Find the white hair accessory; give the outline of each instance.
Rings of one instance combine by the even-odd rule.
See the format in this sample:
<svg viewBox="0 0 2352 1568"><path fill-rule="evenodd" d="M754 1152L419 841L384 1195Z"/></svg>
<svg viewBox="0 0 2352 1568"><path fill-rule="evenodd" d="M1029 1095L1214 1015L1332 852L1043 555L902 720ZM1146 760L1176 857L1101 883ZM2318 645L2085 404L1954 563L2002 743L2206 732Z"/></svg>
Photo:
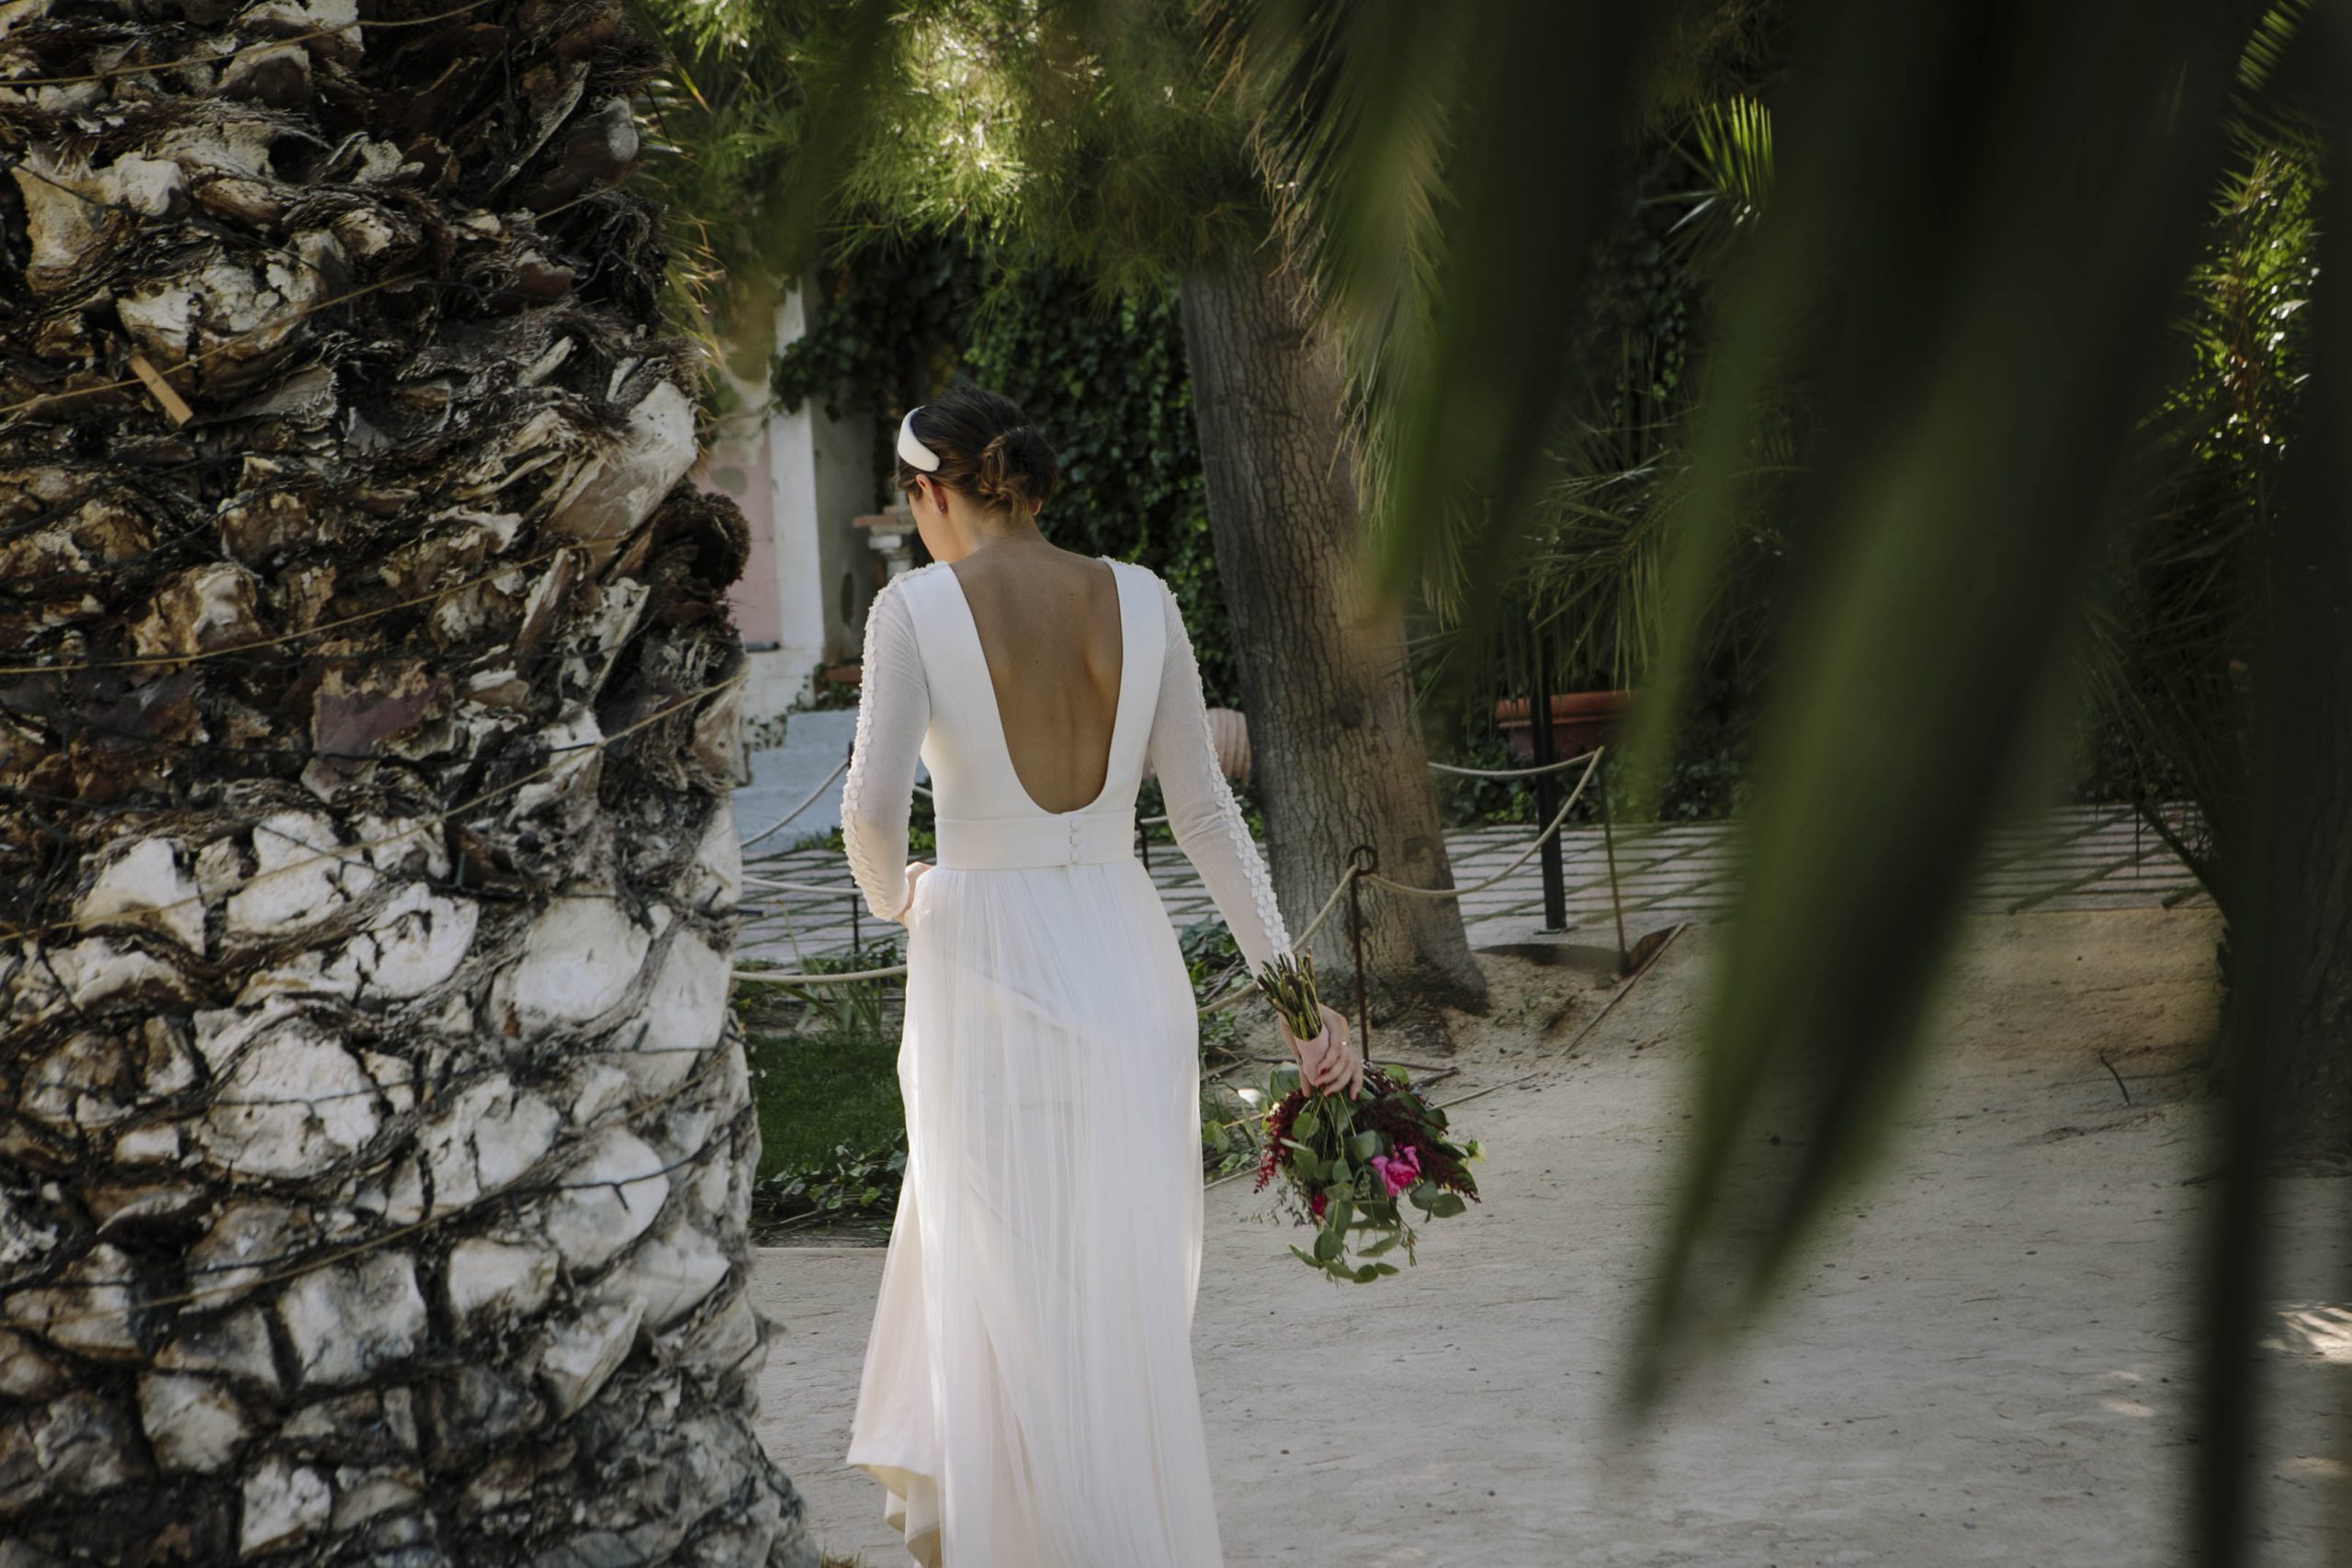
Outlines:
<svg viewBox="0 0 2352 1568"><path fill-rule="evenodd" d="M925 446L914 433L911 423L914 412L920 412L921 404L915 409L910 409L902 421L897 442L897 454L910 466L924 472L934 472L940 468L942 460L939 455Z"/></svg>

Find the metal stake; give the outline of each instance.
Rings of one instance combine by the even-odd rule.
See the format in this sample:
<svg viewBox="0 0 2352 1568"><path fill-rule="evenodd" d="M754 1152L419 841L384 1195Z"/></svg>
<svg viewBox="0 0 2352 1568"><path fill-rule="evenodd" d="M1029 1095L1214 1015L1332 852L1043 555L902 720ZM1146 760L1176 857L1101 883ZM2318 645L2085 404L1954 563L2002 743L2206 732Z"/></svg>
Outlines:
<svg viewBox="0 0 2352 1568"><path fill-rule="evenodd" d="M1600 805L1617 938L1619 968L1621 973L1629 966L1630 950L1627 943L1616 864L1613 851L1613 833L1609 801L1607 769L1609 759L1604 757L1596 782L1600 786Z"/></svg>
<svg viewBox="0 0 2352 1568"><path fill-rule="evenodd" d="M1551 695L1542 649L1541 632L1531 619L1529 630L1530 658L1530 731L1534 765L1547 769L1555 761ZM1544 893L1544 933L1556 933L1566 930L1565 881L1559 833L1546 838L1540 852ZM1535 819L1539 824L1549 823L1558 809L1556 774L1547 771L1535 775Z"/></svg>
<svg viewBox="0 0 2352 1568"><path fill-rule="evenodd" d="M1372 845L1360 843L1350 851L1349 902L1350 928L1354 964L1360 1055L1368 1059L1372 1035L1369 1021L1367 984L1363 953L1363 921L1361 909L1360 894L1362 876L1377 870L1377 852Z"/></svg>

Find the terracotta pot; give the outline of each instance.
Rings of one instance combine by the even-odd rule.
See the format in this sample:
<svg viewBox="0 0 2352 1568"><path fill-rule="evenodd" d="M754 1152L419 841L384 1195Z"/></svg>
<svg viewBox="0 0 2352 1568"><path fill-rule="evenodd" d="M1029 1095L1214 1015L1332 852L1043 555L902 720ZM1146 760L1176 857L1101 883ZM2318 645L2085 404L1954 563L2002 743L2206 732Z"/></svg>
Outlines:
<svg viewBox="0 0 2352 1568"><path fill-rule="evenodd" d="M1553 753L1555 758L1572 757L1614 739L1638 693L1633 690L1606 690L1554 694L1551 699ZM1516 760L1524 764L1533 760L1533 739L1527 697L1503 699L1496 704L1495 716Z"/></svg>

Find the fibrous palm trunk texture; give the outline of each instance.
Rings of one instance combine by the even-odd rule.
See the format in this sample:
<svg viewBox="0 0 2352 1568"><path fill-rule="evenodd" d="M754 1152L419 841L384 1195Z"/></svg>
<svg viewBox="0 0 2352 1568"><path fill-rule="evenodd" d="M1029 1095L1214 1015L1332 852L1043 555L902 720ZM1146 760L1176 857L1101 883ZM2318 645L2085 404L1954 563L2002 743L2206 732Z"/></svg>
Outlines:
<svg viewBox="0 0 2352 1568"><path fill-rule="evenodd" d="M653 325L662 256L646 204L615 188L638 156L631 100L656 62L610 0L172 5L13 0L0 13L0 1562L814 1564L795 1492L756 1449L749 1418L763 1331L745 1295L745 1224L757 1134L726 989L741 866L726 800L741 650L719 603L746 550L740 517L680 482L695 451L691 356Z"/></svg>

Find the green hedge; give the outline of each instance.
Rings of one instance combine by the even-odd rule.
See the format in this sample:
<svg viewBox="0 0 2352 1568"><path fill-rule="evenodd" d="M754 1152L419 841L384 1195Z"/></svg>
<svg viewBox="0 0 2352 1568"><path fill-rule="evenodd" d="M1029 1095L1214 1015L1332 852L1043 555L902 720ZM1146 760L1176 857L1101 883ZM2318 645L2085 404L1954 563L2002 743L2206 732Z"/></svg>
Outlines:
<svg viewBox="0 0 2352 1568"><path fill-rule="evenodd" d="M877 244L818 277L808 333L778 356L773 389L788 411L814 399L837 416L862 410L876 416L874 468L877 497L888 498L897 415L956 379L974 381L1013 399L1057 446L1065 484L1041 520L1048 536L1067 548L1139 561L1167 579L1187 616L1211 704L1238 705L1225 606L1212 552L1181 323L1173 290L1106 299L1064 270L945 237L922 243Z"/></svg>

